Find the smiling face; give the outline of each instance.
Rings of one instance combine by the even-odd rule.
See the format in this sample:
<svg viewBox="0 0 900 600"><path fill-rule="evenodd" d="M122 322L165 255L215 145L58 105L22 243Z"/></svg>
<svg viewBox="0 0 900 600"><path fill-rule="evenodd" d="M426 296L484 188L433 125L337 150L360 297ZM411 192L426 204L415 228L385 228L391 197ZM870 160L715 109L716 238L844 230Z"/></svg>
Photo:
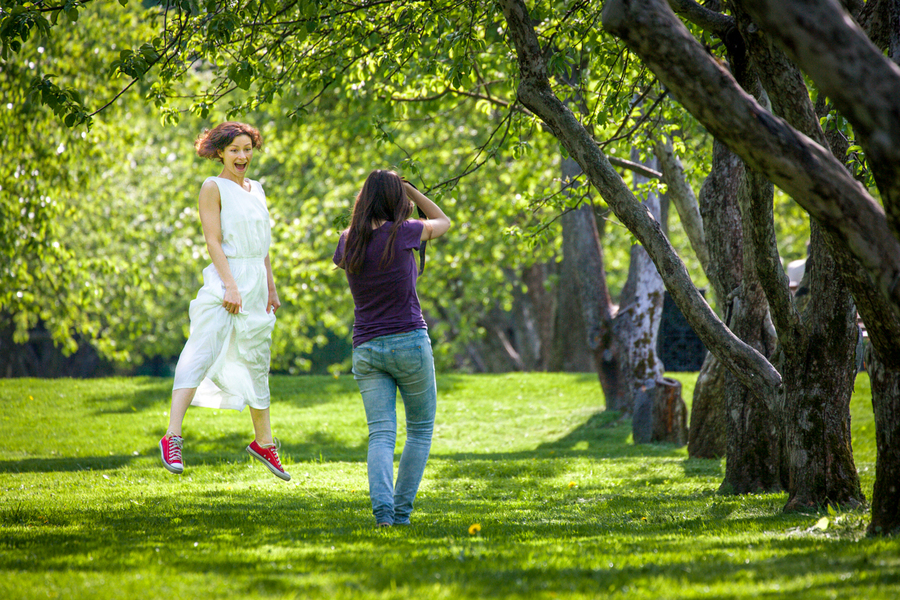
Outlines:
<svg viewBox="0 0 900 600"><path fill-rule="evenodd" d="M223 150L219 151L219 155L223 163L223 170L222 177L226 177L241 182L244 178L247 172L252 158L253 150L253 141L249 135L241 134L234 138Z"/></svg>

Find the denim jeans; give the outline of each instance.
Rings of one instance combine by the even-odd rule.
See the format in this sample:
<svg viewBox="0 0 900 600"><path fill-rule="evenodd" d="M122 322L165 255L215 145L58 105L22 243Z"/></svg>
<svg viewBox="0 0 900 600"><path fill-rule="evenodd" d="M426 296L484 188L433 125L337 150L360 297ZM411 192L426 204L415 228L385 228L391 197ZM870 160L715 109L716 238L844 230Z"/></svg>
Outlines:
<svg viewBox="0 0 900 600"><path fill-rule="evenodd" d="M436 409L436 388L433 357L430 340L425 328L409 332L379 337L359 345L353 351L353 373L361 393L365 409L369 433L367 462L370 496L376 523L408 524L430 450ZM398 387L402 396L406 415L407 437L398 468L396 485L393 484L393 461L396 442L397 417L396 408Z"/></svg>

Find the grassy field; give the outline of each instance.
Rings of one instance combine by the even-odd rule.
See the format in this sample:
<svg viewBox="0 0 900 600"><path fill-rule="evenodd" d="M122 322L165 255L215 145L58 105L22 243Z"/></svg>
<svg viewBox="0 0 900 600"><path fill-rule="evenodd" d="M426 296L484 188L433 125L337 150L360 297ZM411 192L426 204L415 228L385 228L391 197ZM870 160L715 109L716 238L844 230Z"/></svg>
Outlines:
<svg viewBox="0 0 900 600"><path fill-rule="evenodd" d="M273 425L292 482L278 481L243 451L251 439L250 414L192 408L185 419L185 475L173 476L160 466L156 443L165 430L171 381L159 379L48 380L0 380L3 442L0 451L0 599L282 599L636 598L659 599L716 598L900 598L900 539L866 539L867 511L808 515L782 515L785 494L732 497L717 494L725 463L688 459L685 448L631 445L630 424L602 411L602 396L595 376L571 374L513 374L496 376L439 375L438 419L433 451L410 527L375 529L368 499L365 462L366 430L361 402L352 377L273 377ZM865 494L870 497L874 479L874 430L867 377L860 376L853 402L853 444ZM694 375L678 375L689 402Z"/></svg>

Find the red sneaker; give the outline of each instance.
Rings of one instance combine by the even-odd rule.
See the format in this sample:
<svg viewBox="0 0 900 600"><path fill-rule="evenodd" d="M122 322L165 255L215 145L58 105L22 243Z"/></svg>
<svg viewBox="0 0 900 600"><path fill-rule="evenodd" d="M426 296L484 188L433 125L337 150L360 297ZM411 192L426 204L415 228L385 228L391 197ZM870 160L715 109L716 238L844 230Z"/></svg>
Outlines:
<svg viewBox="0 0 900 600"><path fill-rule="evenodd" d="M183 438L174 435L170 437L164 436L159 443L163 465L169 471L176 474L182 474L184 467L182 458Z"/></svg>
<svg viewBox="0 0 900 600"><path fill-rule="evenodd" d="M254 440L246 449L249 454L259 460L276 476L286 481L291 479L290 474L285 471L280 462L278 454L275 445L264 449Z"/></svg>

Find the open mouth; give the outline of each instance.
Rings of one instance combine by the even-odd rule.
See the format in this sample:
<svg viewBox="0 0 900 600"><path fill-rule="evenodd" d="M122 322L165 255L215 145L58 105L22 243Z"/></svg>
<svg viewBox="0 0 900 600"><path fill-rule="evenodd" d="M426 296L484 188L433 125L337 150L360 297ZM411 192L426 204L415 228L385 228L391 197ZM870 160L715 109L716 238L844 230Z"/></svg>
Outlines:
<svg viewBox="0 0 900 600"><path fill-rule="evenodd" d="M246 169L247 165L246 163L235 163L235 169L239 171L242 171Z"/></svg>

